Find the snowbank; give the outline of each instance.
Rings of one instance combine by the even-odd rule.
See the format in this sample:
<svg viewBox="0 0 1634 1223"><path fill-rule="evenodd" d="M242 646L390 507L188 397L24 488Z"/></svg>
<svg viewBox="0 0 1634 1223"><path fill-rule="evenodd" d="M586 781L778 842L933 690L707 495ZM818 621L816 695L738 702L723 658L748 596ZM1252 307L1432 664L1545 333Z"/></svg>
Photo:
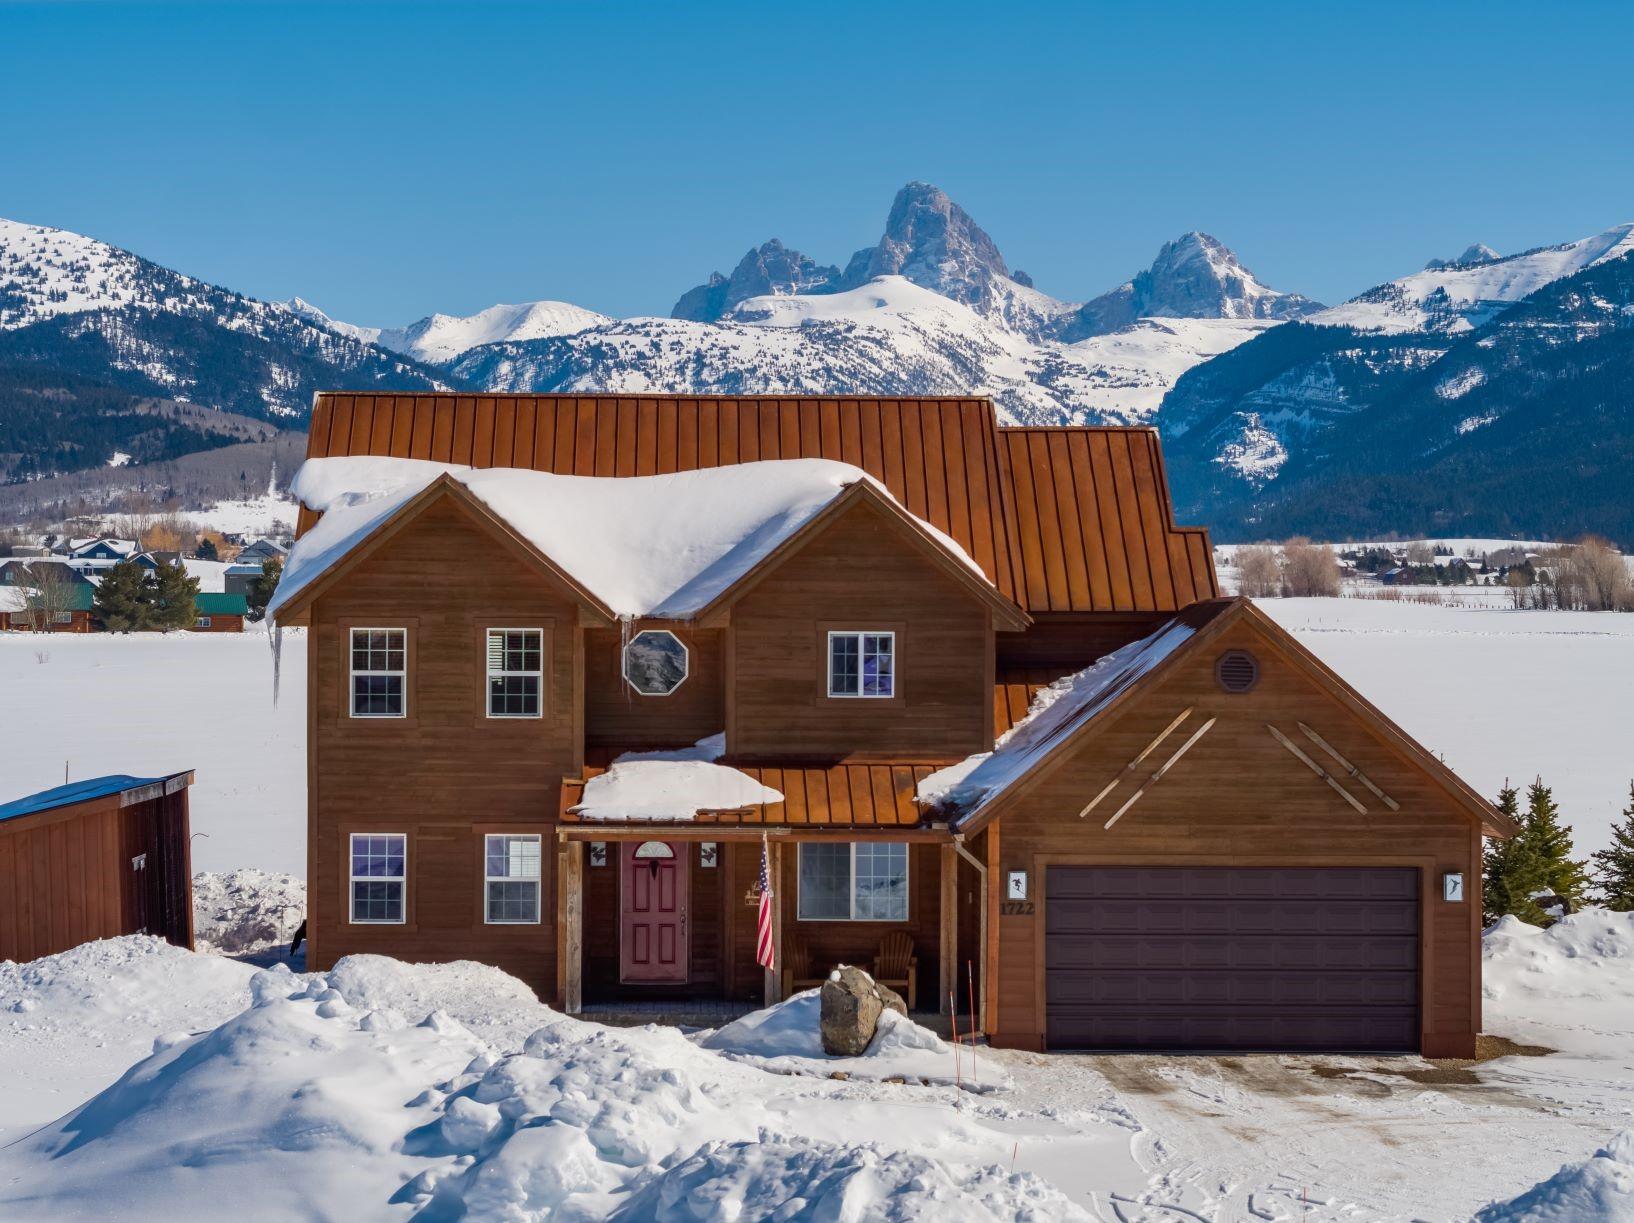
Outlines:
<svg viewBox="0 0 1634 1223"><path fill-rule="evenodd" d="M1634 1131L1624 1130L1589 1160L1565 1165L1556 1174L1509 1201L1488 1206L1476 1214L1477 1223L1579 1223L1588 1219L1605 1223L1631 1223L1634 1219Z"/></svg>
<svg viewBox="0 0 1634 1223"><path fill-rule="evenodd" d="M256 970L232 960L190 953L151 936L130 936L87 943L65 952L21 964L0 960L0 1147L30 1129L58 1117L117 1079L135 1060L148 1054L155 1038L164 1033L211 1027L243 1009L249 1002L249 983Z"/></svg>
<svg viewBox="0 0 1634 1223"><path fill-rule="evenodd" d="M442 475L453 478L620 617L686 617L707 605L858 481L872 484L888 499L892 495L863 470L844 463L820 459L770 460L655 476L615 478L572 476L509 468L479 469L431 461L362 456L308 460L291 488L304 504L324 516L293 548L268 616L321 576L373 530ZM922 527L979 575L980 570L956 542L923 522Z"/></svg>
<svg viewBox="0 0 1634 1223"><path fill-rule="evenodd" d="M893 1010L882 1012L874 1039L861 1057L834 1057L824 1052L820 1036L820 989L811 989L695 1038L700 1046L778 1073L792 1073L828 1076L838 1073L864 1080L902 1079L906 1081L950 1084L960 1080L968 1090L991 1091L1008 1085L1008 1076L991 1058L962 1045L958 1051L959 1064L956 1068L953 1045Z"/></svg>
<svg viewBox="0 0 1634 1223"><path fill-rule="evenodd" d="M0 1151L0 1215L26 1217L216 1219L229 1201L267 1218L513 1218L572 1217L997 1219L1077 1217L1068 1199L1032 1175L1010 1175L995 1166L1014 1151L1014 1140L921 1089L911 1105L856 1094L915 1090L777 1076L708 1050L669 1028L612 1029L566 1017L516 995L522 985L474 965L413 966L377 957L353 957L328 974L294 975L282 966L250 977L249 1007L199 1035L167 1034L117 1082L62 1119ZM534 1025L521 1045L491 1041L442 1009L418 1021L406 1005L447 996L468 1000L486 987L501 991L492 1005ZM1060 1137L1124 1172L1128 1137L1110 1126L1100 1138ZM175 953L190 961L248 972L230 961ZM907 1024L904 1045L922 1041Z"/></svg>
<svg viewBox="0 0 1634 1223"><path fill-rule="evenodd" d="M1485 1028L1492 1032L1571 1053L1626 1058L1634 1035L1634 914L1590 908L1564 918L1545 930L1506 916L1485 932L1482 942Z"/></svg>
<svg viewBox="0 0 1634 1223"><path fill-rule="evenodd" d="M306 903L305 881L294 875L246 868L227 872L199 872L192 877L196 944L199 950L235 955L288 944L304 918Z"/></svg>

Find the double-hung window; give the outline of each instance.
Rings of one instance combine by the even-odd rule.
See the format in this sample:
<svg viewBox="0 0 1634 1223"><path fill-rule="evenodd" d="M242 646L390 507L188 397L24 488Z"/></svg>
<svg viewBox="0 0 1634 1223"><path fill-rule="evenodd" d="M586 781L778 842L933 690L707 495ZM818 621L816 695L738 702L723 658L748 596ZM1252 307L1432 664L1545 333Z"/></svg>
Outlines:
<svg viewBox="0 0 1634 1223"><path fill-rule="evenodd" d="M401 924L405 922L406 878L406 834L369 833L350 835L349 855L350 921L355 924Z"/></svg>
<svg viewBox="0 0 1634 1223"><path fill-rule="evenodd" d="M534 834L490 834L485 836L485 921L490 924L533 924L540 922L541 854L541 836Z"/></svg>
<svg viewBox="0 0 1634 1223"><path fill-rule="evenodd" d="M901 843L865 842L804 842L799 845L799 880L798 915L800 920L906 921L908 917L908 847Z"/></svg>
<svg viewBox="0 0 1634 1223"><path fill-rule="evenodd" d="M406 716L407 630L402 628L351 628L350 633L350 715L355 718L401 718Z"/></svg>
<svg viewBox="0 0 1634 1223"><path fill-rule="evenodd" d="M489 718L538 718L542 716L543 633L541 629L491 628L486 632L487 714Z"/></svg>
<svg viewBox="0 0 1634 1223"><path fill-rule="evenodd" d="M895 694L895 633L890 631L829 631L828 636L828 696L836 698L892 698Z"/></svg>

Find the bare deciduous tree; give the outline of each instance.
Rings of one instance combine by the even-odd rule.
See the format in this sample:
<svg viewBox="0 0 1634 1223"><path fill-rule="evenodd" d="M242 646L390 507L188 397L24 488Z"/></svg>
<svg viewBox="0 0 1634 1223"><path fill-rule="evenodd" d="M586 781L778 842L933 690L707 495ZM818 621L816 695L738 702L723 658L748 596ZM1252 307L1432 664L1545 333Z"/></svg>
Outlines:
<svg viewBox="0 0 1634 1223"><path fill-rule="evenodd" d="M1240 546L1235 555L1235 563L1238 570L1239 593L1252 598L1274 597L1282 593L1281 560L1275 547L1264 544Z"/></svg>
<svg viewBox="0 0 1634 1223"><path fill-rule="evenodd" d="M1337 597L1340 592L1340 572L1337 558L1330 547L1313 543L1301 536L1287 541L1283 546L1283 580L1288 593L1295 597Z"/></svg>
<svg viewBox="0 0 1634 1223"><path fill-rule="evenodd" d="M1433 547L1428 541L1420 541L1409 544L1405 551L1405 557L1408 563L1415 565L1427 565L1434 562L1434 552Z"/></svg>
<svg viewBox="0 0 1634 1223"><path fill-rule="evenodd" d="M46 563L29 567L23 595L25 610L34 631L45 631L57 625L71 622L72 595L73 579L65 574L58 564Z"/></svg>
<svg viewBox="0 0 1634 1223"><path fill-rule="evenodd" d="M1634 588L1624 556L1611 544L1601 537L1587 536L1574 547L1563 551L1559 559L1556 585L1561 605L1599 611L1627 610L1634 606Z"/></svg>

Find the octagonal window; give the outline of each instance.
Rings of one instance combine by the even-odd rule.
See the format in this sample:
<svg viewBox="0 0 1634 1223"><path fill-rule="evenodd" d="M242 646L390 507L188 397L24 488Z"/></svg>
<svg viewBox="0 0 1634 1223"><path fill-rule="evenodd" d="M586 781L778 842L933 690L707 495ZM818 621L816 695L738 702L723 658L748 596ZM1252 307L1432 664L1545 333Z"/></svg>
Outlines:
<svg viewBox="0 0 1634 1223"><path fill-rule="evenodd" d="M645 630L634 635L624 648L623 673L630 686L641 695L661 696L674 692L687 679L689 667L689 651L674 633L660 630Z"/></svg>

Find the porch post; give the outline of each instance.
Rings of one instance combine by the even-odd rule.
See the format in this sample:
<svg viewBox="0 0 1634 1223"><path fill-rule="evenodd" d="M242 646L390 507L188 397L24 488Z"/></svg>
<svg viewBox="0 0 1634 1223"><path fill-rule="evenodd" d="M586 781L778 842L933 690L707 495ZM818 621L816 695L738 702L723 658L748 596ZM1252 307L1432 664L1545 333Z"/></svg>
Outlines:
<svg viewBox="0 0 1634 1223"><path fill-rule="evenodd" d="M561 883L559 907L562 932L560 951L563 1011L568 1014L579 1014L582 1009L583 915L583 875L585 847L583 841L568 841L564 846L560 875Z"/></svg>
<svg viewBox="0 0 1634 1223"><path fill-rule="evenodd" d="M939 968L938 1011L944 1014L949 1013L950 997L957 989L957 875L958 861L955 847L952 843L940 846L940 931L938 955Z"/></svg>
<svg viewBox="0 0 1634 1223"><path fill-rule="evenodd" d="M771 1006L782 1000L781 983L784 960L783 920L784 898L784 876L782 868L782 844L773 840L768 847L768 865L773 887L772 924L773 961L776 968L763 970L765 1005Z"/></svg>

